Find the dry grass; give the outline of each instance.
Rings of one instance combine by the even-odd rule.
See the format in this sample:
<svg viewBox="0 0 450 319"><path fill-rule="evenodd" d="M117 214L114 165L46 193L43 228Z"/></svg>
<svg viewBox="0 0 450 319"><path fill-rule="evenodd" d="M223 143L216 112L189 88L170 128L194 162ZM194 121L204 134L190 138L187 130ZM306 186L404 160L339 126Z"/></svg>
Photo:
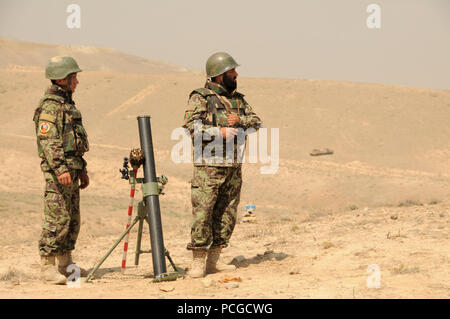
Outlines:
<svg viewBox="0 0 450 319"><path fill-rule="evenodd" d="M6 272L0 274L0 281L11 282L18 282L25 281L31 278L31 276L17 269L12 266L10 266Z"/></svg>
<svg viewBox="0 0 450 319"><path fill-rule="evenodd" d="M392 275L407 274L412 274L421 272L419 267L407 267L403 264L401 263L400 265L392 269L391 272Z"/></svg>
<svg viewBox="0 0 450 319"><path fill-rule="evenodd" d="M409 199L404 201L403 201L398 204L398 207L405 207L418 206L422 206L424 205L420 202L416 200L413 200Z"/></svg>
<svg viewBox="0 0 450 319"><path fill-rule="evenodd" d="M334 247L335 247L337 246L333 243L329 241L324 242L322 244L322 248L324 249L328 249Z"/></svg>

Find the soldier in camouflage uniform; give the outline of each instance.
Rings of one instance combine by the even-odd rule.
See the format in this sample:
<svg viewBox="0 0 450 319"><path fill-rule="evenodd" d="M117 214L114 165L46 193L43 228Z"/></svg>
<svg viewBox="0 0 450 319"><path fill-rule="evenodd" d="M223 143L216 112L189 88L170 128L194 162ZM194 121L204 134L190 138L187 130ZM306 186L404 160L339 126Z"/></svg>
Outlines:
<svg viewBox="0 0 450 319"><path fill-rule="evenodd" d="M237 84L236 79L238 75L235 69L238 65L234 59L228 54L223 52L214 53L206 62L207 81L205 87L194 90L190 95L185 114L183 127L190 131L194 145L194 168L191 189L191 197L193 212L193 220L191 228L191 240L186 247L193 252L193 261L188 274L194 278L206 276L204 274L236 269L233 265L229 265L219 262L219 258L222 248L227 247L235 226L242 182L241 165L237 140L238 128L242 129L241 133L250 128L257 130L262 122L245 100L244 95L236 91ZM211 140L219 146L207 152ZM201 148L196 147L196 141L200 138ZM227 147L233 151L227 154Z"/></svg>
<svg viewBox="0 0 450 319"><path fill-rule="evenodd" d="M39 243L39 251L41 258L41 279L49 283L65 284L68 274L67 267L73 263L71 253L75 246L80 227L79 190L88 187L89 179L86 168L86 162L82 157L89 149L87 135L82 123L81 113L75 106L72 95L78 83L77 73L82 71L75 60L70 57L55 57L50 59L46 68L46 76L53 84L48 88L35 111L33 120L35 124L38 151L45 180L44 207L45 216ZM79 267L81 276L86 276L87 272Z"/></svg>

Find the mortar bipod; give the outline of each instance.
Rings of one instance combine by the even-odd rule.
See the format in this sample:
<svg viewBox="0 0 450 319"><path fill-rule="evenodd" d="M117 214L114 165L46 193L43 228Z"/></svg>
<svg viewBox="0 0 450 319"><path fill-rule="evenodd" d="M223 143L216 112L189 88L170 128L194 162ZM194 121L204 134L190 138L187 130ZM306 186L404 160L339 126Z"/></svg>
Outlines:
<svg viewBox="0 0 450 319"><path fill-rule="evenodd" d="M144 220L149 224L148 210L146 208L144 200L138 203L138 213L128 228L122 233L114 244L102 258L94 267L84 281L88 282L89 280L117 246L139 221L138 229L135 262L136 267L139 262L139 256L143 253L152 253L152 250L141 250L141 244ZM179 277L185 276L183 269L177 267L173 261L168 250L164 247L164 253L175 272L162 273L154 278L152 282L171 281L175 280ZM162 185L156 188L159 194L162 194L163 187L168 181L164 175L157 179ZM129 173L129 180L130 184L135 183L143 183L143 178L136 178L131 170ZM143 186L143 197L147 196L148 190L144 190Z"/></svg>

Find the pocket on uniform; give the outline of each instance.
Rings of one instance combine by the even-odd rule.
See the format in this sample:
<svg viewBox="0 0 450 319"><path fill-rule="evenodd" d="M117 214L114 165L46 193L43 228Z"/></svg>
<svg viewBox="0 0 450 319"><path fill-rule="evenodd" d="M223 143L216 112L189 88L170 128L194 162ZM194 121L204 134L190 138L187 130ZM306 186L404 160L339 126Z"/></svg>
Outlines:
<svg viewBox="0 0 450 319"><path fill-rule="evenodd" d="M57 228L58 227L54 224L46 220L46 221L43 222L42 228L47 231L54 233L56 232Z"/></svg>
<svg viewBox="0 0 450 319"><path fill-rule="evenodd" d="M198 188L199 186L197 181L194 180L196 179L192 178L190 182L191 186L191 188Z"/></svg>
<svg viewBox="0 0 450 319"><path fill-rule="evenodd" d="M198 167L194 169L193 176L191 180L191 188L199 188L202 184L202 176L201 171L202 173L202 167Z"/></svg>
<svg viewBox="0 0 450 319"><path fill-rule="evenodd" d="M65 152L72 152L77 150L75 134L72 126L66 124L64 128L63 141L63 147Z"/></svg>
<svg viewBox="0 0 450 319"><path fill-rule="evenodd" d="M78 151L85 152L89 151L89 145L87 137L87 133L83 126L81 125L75 125L75 132L77 139L77 147Z"/></svg>

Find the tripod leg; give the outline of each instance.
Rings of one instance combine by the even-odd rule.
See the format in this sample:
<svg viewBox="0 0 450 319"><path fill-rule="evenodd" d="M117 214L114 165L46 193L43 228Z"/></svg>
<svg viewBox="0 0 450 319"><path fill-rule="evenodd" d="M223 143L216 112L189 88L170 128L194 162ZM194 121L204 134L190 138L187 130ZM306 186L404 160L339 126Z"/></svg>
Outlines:
<svg viewBox="0 0 450 319"><path fill-rule="evenodd" d="M135 256L135 265L137 266L139 263L139 259L141 251L141 243L143 227L143 220L142 217L139 221L137 238L137 242Z"/></svg>
<svg viewBox="0 0 450 319"><path fill-rule="evenodd" d="M179 272L178 268L173 261L168 250L166 248L165 250L165 254L174 270L177 272Z"/></svg>
<svg viewBox="0 0 450 319"><path fill-rule="evenodd" d="M93 275L112 252L121 241L129 232L136 223L140 220L139 216L136 216L129 228L124 231L119 238L110 249L106 254L99 262L94 268L88 275L85 281L86 282L90 281L89 280L92 276Z"/></svg>

